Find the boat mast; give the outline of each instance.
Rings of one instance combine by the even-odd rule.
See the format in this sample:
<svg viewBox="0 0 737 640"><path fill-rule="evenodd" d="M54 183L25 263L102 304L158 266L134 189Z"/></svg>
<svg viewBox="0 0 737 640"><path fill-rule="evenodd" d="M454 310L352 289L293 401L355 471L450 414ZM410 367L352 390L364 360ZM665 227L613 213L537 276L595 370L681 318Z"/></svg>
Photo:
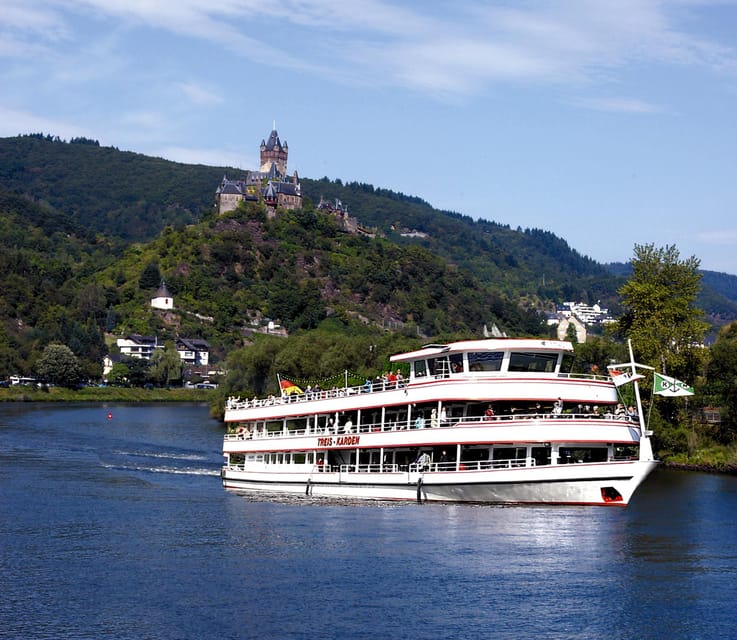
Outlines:
<svg viewBox="0 0 737 640"><path fill-rule="evenodd" d="M641 433L639 452L639 459L642 461L652 461L654 458L650 438L652 431L648 430L646 425L644 416L636 371L637 366L643 367L645 365L638 365L635 361L631 342L628 338L628 346L630 358L631 371L634 379L633 383Z"/></svg>

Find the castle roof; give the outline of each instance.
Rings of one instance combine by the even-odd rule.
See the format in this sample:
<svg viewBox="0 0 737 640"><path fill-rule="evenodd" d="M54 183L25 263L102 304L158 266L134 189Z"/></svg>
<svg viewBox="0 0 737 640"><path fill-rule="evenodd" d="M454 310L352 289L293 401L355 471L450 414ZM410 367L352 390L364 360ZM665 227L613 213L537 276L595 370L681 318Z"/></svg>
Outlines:
<svg viewBox="0 0 737 640"><path fill-rule="evenodd" d="M276 163L272 162L268 172L268 178L272 180L276 179L280 179L282 176L277 167Z"/></svg>
<svg viewBox="0 0 737 640"><path fill-rule="evenodd" d="M227 179L225 174L220 185L216 191L216 194L243 194L243 181L239 180L235 181Z"/></svg>
<svg viewBox="0 0 737 640"><path fill-rule="evenodd" d="M277 192L274 185L275 184L270 181L269 181L264 191L264 197L268 199L271 198L275 198L277 193Z"/></svg>
<svg viewBox="0 0 737 640"><path fill-rule="evenodd" d="M295 196L299 196L301 193L299 185L297 185L291 182L273 181L269 181L263 196L267 197L273 197L277 194L281 194Z"/></svg>
<svg viewBox="0 0 737 640"><path fill-rule="evenodd" d="M280 151L285 148L287 148L286 140L283 146L277 133L276 129L273 129L270 134L267 142L262 141L262 145L266 150L271 151L275 149Z"/></svg>

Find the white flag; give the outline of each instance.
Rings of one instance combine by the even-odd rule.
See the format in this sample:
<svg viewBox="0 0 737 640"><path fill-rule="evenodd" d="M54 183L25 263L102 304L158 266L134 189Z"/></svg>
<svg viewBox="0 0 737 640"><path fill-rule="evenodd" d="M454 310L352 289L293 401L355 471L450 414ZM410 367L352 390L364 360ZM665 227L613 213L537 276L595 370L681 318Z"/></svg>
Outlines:
<svg viewBox="0 0 737 640"><path fill-rule="evenodd" d="M613 384L618 387L622 385L636 380L643 379L644 376L634 373L631 371L623 371L619 369L609 368L609 371Z"/></svg>

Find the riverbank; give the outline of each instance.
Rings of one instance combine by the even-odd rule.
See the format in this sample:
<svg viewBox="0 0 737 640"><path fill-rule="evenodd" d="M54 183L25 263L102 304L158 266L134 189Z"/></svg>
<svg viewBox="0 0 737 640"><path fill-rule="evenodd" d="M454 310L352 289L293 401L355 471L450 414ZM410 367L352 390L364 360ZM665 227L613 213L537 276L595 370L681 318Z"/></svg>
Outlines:
<svg viewBox="0 0 737 640"><path fill-rule="evenodd" d="M720 464L702 463L688 463L664 461L663 464L666 468L685 471L695 471L699 472L723 474L737 476L737 464L733 463L728 464L718 463Z"/></svg>
<svg viewBox="0 0 737 640"><path fill-rule="evenodd" d="M218 397L216 391L211 389L169 388L155 388L151 389L114 387L87 387L79 389L70 389L62 387L43 387L39 388L28 386L19 385L0 389L0 402L184 402L212 404Z"/></svg>

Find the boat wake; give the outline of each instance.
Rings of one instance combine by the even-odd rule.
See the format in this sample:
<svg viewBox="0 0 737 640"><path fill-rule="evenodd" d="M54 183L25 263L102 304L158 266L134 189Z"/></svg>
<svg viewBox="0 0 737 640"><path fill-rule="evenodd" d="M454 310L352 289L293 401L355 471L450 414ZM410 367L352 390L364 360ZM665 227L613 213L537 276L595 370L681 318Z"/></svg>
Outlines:
<svg viewBox="0 0 737 640"><path fill-rule="evenodd" d="M181 453L181 454L170 452L156 453L144 451L134 451L118 450L111 453L123 456L137 457L154 458L193 461L205 461L208 459L205 455L197 454Z"/></svg>
<svg viewBox="0 0 737 640"><path fill-rule="evenodd" d="M163 474L185 476L220 476L220 462L198 452L186 451L127 449L116 449L101 457L101 464L105 468L117 471L153 474Z"/></svg>
<svg viewBox="0 0 737 640"><path fill-rule="evenodd" d="M219 476L220 472L219 468L197 468L185 467L181 468L164 466L155 466L128 464L103 463L103 468L119 471L129 471L159 474L185 475L200 476Z"/></svg>

